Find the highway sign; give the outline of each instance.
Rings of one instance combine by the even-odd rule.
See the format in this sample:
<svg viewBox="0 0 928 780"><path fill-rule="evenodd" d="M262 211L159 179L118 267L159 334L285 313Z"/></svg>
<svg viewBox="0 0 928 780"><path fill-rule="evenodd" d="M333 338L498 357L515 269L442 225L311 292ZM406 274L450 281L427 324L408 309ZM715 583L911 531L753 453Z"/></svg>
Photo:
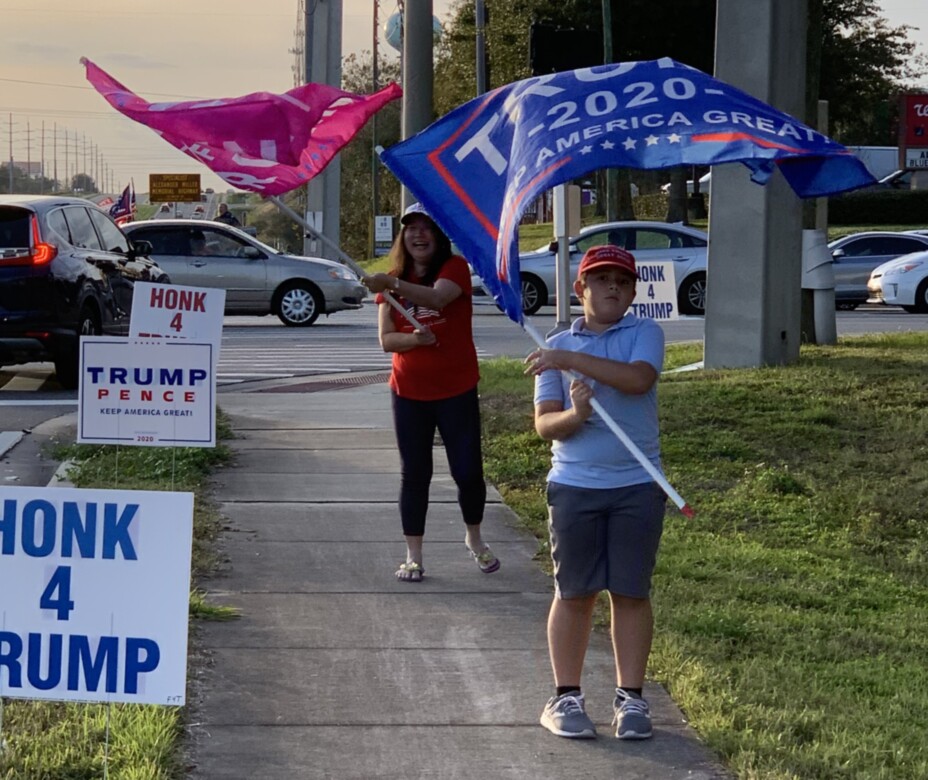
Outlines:
<svg viewBox="0 0 928 780"><path fill-rule="evenodd" d="M149 174L149 202L196 202L201 200L201 193L200 174L180 173L182 174Z"/></svg>

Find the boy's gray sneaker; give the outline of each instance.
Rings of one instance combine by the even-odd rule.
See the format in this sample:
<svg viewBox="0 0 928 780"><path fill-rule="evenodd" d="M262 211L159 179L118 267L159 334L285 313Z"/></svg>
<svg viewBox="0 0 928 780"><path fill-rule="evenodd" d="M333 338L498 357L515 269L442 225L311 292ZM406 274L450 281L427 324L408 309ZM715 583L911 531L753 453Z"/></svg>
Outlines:
<svg viewBox="0 0 928 780"><path fill-rule="evenodd" d="M553 697L547 702L540 719L540 724L554 734L562 737L573 738L594 738L596 734L595 726L585 711L584 695L567 693L559 697Z"/></svg>
<svg viewBox="0 0 928 780"><path fill-rule="evenodd" d="M652 737L652 729L650 712L648 703L642 698L617 687L613 706L615 715L613 723L616 727L616 738L621 739L646 739Z"/></svg>

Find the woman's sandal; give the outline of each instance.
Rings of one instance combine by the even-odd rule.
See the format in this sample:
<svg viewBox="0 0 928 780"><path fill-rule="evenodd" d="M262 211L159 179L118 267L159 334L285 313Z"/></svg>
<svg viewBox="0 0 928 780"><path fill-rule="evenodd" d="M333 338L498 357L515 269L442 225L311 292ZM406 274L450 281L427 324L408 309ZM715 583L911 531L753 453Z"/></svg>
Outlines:
<svg viewBox="0 0 928 780"><path fill-rule="evenodd" d="M487 545L479 553L472 550L469 546L464 545L482 572L488 574L497 571L500 567L500 562Z"/></svg>
<svg viewBox="0 0 928 780"><path fill-rule="evenodd" d="M414 562L404 562L399 567L395 574L396 578L401 581L410 582L421 582L424 575L424 569L421 564Z"/></svg>

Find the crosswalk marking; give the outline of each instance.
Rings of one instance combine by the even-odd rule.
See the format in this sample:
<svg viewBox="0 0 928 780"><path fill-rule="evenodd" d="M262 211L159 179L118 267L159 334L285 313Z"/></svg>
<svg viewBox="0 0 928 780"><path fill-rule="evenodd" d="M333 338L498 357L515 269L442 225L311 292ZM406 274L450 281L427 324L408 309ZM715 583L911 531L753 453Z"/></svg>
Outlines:
<svg viewBox="0 0 928 780"><path fill-rule="evenodd" d="M284 379L303 376L389 370L393 355L384 352L376 343L365 346L352 346L317 343L276 347L268 344L257 346L235 345L222 347L217 370L217 385L222 386L266 379ZM49 365L38 368L32 365L28 371L17 372L14 366L4 368L0 374L0 397L4 393L34 392L42 389L57 390L57 384L52 376L53 368ZM478 349L478 357L486 357L487 353Z"/></svg>

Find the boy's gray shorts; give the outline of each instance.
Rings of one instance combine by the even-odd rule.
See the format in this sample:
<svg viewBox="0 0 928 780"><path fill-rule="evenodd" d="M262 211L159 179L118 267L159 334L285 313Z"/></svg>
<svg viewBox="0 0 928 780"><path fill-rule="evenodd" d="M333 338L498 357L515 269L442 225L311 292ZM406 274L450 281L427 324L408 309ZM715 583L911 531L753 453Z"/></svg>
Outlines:
<svg viewBox="0 0 928 780"><path fill-rule="evenodd" d="M580 488L549 482L547 488L548 518L556 591L558 598L577 598L605 591L633 598L647 598L650 593L651 580L663 527L666 495L658 485L652 482L611 489Z"/></svg>

